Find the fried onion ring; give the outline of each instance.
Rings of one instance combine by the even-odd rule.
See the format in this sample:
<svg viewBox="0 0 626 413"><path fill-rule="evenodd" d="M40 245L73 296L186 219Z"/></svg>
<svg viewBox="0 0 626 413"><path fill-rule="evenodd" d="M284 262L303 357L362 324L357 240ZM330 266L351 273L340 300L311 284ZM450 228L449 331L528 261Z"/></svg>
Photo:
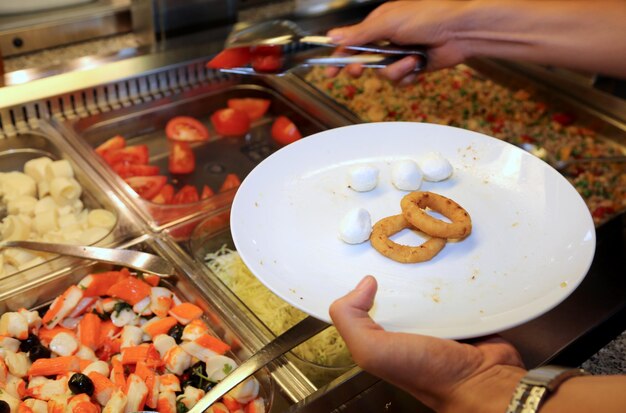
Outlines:
<svg viewBox="0 0 626 413"><path fill-rule="evenodd" d="M403 214L407 221L417 229L433 237L449 239L460 239L464 238L470 234L472 229L471 219L467 211L454 201L444 196L435 193L423 191L416 191L405 195L401 201L401 207ZM443 221L432 216L425 212L424 208L429 208L440 213L452 221L451 223Z"/></svg>
<svg viewBox="0 0 626 413"><path fill-rule="evenodd" d="M371 245L384 256L401 263L415 263L427 261L431 259L441 251L446 243L446 239L432 237L419 246L410 246L399 244L388 238L390 236L403 230L412 227L402 214L387 217L380 220L374 224L370 239Z"/></svg>

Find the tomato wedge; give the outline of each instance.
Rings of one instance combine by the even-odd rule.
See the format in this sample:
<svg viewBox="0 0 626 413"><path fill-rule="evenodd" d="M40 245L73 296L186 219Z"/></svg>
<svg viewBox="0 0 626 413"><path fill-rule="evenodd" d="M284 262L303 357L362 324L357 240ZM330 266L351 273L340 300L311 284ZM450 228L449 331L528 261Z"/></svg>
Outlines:
<svg viewBox="0 0 626 413"><path fill-rule="evenodd" d="M160 171L158 166L150 165L138 164L134 164L126 162L120 162L113 165L112 169L118 173L122 178L126 178L134 176L150 176L159 175Z"/></svg>
<svg viewBox="0 0 626 413"><path fill-rule="evenodd" d="M163 187L156 196L151 199L152 202L159 204L168 204L172 203L175 191L175 189L172 184L167 184L163 186Z"/></svg>
<svg viewBox="0 0 626 413"><path fill-rule="evenodd" d="M283 62L282 50L281 46L275 45L262 45L251 48L251 64L255 71L272 73L277 72L281 69Z"/></svg>
<svg viewBox="0 0 626 413"><path fill-rule="evenodd" d="M251 121L256 120L260 118L266 113L269 108L271 102L267 99L257 98L233 98L228 100L227 104L229 108L235 109L246 113Z"/></svg>
<svg viewBox="0 0 626 413"><path fill-rule="evenodd" d="M103 155L106 151L125 148L126 144L126 139L119 135L110 138L106 141L94 149L98 154Z"/></svg>
<svg viewBox="0 0 626 413"><path fill-rule="evenodd" d="M238 48L231 48L223 50L209 61L206 66L209 68L220 69L224 69L242 66L249 64L251 60L251 53L249 47L240 47Z"/></svg>
<svg viewBox="0 0 626 413"><path fill-rule="evenodd" d="M108 150L103 153L103 157L108 164L112 166L117 163L124 162L135 164L147 164L149 160L149 154L147 145L134 145L123 148Z"/></svg>
<svg viewBox="0 0 626 413"><path fill-rule="evenodd" d="M141 197L149 200L155 197L167 183L167 176L158 175L156 176L139 176L126 178L125 182Z"/></svg>
<svg viewBox="0 0 626 413"><path fill-rule="evenodd" d="M220 188L219 192L224 192L233 189L237 188L241 185L241 181L238 175L234 173L229 173L226 177Z"/></svg>
<svg viewBox="0 0 626 413"><path fill-rule="evenodd" d="M192 185L184 185L174 196L172 202L174 204L181 204L197 202L199 201L199 195L196 187Z"/></svg>
<svg viewBox="0 0 626 413"><path fill-rule="evenodd" d="M209 139L209 132L205 126L198 120L192 117L186 116L179 116L173 118L167 123L165 131L166 131L166 136L171 140L196 142L199 141L205 141Z"/></svg>
<svg viewBox="0 0 626 413"><path fill-rule="evenodd" d="M214 191L207 185L204 185L202 191L200 198L202 199L206 199L211 197L214 195Z"/></svg>
<svg viewBox="0 0 626 413"><path fill-rule="evenodd" d="M278 143L282 145L286 145L294 142L302 138L302 136L296 125L286 116L279 116L274 122L272 126L271 134L274 140Z"/></svg>
<svg viewBox="0 0 626 413"><path fill-rule="evenodd" d="M250 119L246 113L233 108L225 108L215 111L211 116L211 121L217 132L225 136L237 136L246 134L250 128Z"/></svg>
<svg viewBox="0 0 626 413"><path fill-rule="evenodd" d="M171 144L168 165L169 171L173 174L187 174L192 173L195 169L195 156L189 143L184 141L172 141Z"/></svg>

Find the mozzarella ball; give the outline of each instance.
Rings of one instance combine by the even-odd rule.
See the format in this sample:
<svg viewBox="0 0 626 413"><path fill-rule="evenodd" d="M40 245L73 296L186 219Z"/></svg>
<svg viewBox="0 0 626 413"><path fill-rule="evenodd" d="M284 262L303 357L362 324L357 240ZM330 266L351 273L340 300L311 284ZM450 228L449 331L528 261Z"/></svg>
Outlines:
<svg viewBox="0 0 626 413"><path fill-rule="evenodd" d="M372 230L371 219L369 212L362 208L355 208L348 212L341 220L339 228L339 234L341 239L348 244L359 244L369 239Z"/></svg>
<svg viewBox="0 0 626 413"><path fill-rule="evenodd" d="M368 165L363 165L352 168L349 173L349 187L356 191L361 192L365 192L373 190L378 184L379 170L375 167Z"/></svg>
<svg viewBox="0 0 626 413"><path fill-rule="evenodd" d="M420 160L420 167L423 173L423 177L426 181L437 182L442 181L448 178L452 175L453 169L449 161L438 152L429 152L424 158Z"/></svg>
<svg viewBox="0 0 626 413"><path fill-rule="evenodd" d="M392 167L391 174L392 184L398 189L406 191L414 191L419 189L421 185L423 176L422 172L417 164L411 160L402 160L394 163Z"/></svg>

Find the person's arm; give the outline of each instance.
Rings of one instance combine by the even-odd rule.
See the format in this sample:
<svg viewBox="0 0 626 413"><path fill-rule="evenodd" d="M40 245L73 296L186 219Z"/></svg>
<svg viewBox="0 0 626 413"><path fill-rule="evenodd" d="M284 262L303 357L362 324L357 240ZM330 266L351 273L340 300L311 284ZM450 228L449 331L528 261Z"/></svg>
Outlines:
<svg viewBox="0 0 626 413"><path fill-rule="evenodd" d="M434 70L454 65L472 57L486 57L517 60L574 69L626 78L626 1L596 1L592 2L572 0L559 1L489 0L455 1L425 1L395 1L384 4L376 9L359 24L331 30L328 34L340 45L355 45L383 39L400 44L425 45L429 50L430 60L428 70ZM383 73L394 80L407 75L414 66L411 57L387 68Z"/></svg>
<svg viewBox="0 0 626 413"><path fill-rule="evenodd" d="M439 412L470 412L501 413L505 412L519 381L526 373L518 353L511 345L499 338L493 337L471 344L413 334L387 332L367 315L373 304L377 288L376 280L369 275L351 292L334 302L330 308L330 314L335 326L345 341L356 363L366 371L403 389L428 406ZM583 376L573 378L563 383L541 408L540 413L600 411L606 413L626 411L626 376Z"/></svg>

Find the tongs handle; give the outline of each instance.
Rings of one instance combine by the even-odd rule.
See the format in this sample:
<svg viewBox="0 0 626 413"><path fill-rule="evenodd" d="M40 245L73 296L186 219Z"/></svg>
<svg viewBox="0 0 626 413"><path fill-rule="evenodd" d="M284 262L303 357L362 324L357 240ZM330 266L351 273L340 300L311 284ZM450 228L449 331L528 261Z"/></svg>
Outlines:
<svg viewBox="0 0 626 413"><path fill-rule="evenodd" d="M322 36L312 35L310 36L304 36L298 41L301 43L335 48L338 47L342 47L345 49L371 53L375 53L399 55L425 55L425 50L421 48L413 46L406 46L396 45L386 41L382 41L375 43L371 43L360 45L338 46L329 36Z"/></svg>
<svg viewBox="0 0 626 413"><path fill-rule="evenodd" d="M163 277L167 277L173 275L175 271L171 263L159 256L139 251L88 246L79 246L67 244L56 244L32 241L5 241L0 244L0 249L9 248L22 248L32 250L52 253L79 258L90 259L101 262L129 267L134 269L151 273Z"/></svg>
<svg viewBox="0 0 626 413"><path fill-rule="evenodd" d="M202 413L209 407L234 387L263 367L283 354L318 333L329 327L331 325L310 316L307 317L263 347L233 371L204 395L187 413Z"/></svg>
<svg viewBox="0 0 626 413"><path fill-rule="evenodd" d="M346 56L329 56L310 58L306 59L302 64L309 66L332 66L343 67L352 64L359 64L364 67L378 69L383 68L404 58L407 55L402 55L396 54L392 55L374 54L356 54L358 55ZM421 71L426 66L427 60L425 55L413 54L419 59L413 71L417 72Z"/></svg>

